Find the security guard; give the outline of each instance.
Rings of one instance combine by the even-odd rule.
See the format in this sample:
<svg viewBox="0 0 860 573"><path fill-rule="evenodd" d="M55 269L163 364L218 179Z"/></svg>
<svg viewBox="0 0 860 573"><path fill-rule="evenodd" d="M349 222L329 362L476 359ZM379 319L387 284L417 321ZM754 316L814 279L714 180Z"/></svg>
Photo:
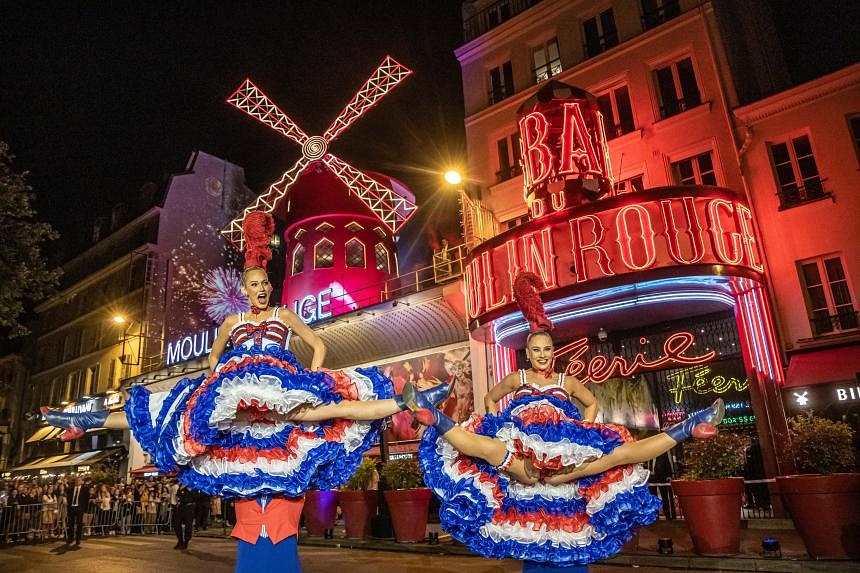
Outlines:
<svg viewBox="0 0 860 573"><path fill-rule="evenodd" d="M176 514L174 520L174 528L178 541L174 549L187 549L193 532L193 523L196 497L195 492L185 485L180 483L179 488L176 495L177 499Z"/></svg>

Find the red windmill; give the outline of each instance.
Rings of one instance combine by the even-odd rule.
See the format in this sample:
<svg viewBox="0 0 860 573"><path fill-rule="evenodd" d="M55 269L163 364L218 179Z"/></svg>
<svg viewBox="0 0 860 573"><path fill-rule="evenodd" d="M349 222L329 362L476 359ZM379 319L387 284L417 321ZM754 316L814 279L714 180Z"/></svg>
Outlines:
<svg viewBox="0 0 860 573"><path fill-rule="evenodd" d="M242 223L247 213L257 210L273 213L281 199L286 196L290 188L308 166L314 162L324 165L350 190L391 233L396 233L409 219L417 208L411 200L328 152L328 145L412 72L388 55L322 135L309 136L268 98L249 78L226 101L302 146L302 155L293 166L289 169L221 232L235 246L241 250L243 246Z"/></svg>

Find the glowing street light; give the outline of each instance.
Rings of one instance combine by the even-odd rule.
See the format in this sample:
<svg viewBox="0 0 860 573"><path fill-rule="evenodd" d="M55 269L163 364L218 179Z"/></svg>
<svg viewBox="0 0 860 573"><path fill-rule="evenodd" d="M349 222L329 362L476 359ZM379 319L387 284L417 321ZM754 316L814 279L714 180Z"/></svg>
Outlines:
<svg viewBox="0 0 860 573"><path fill-rule="evenodd" d="M462 181L462 176L458 171L454 170L449 170L444 173L444 178L447 183L451 185L459 185Z"/></svg>
<svg viewBox="0 0 860 573"><path fill-rule="evenodd" d="M120 315L114 315L112 318L113 322L117 324L123 324L126 322L126 318L124 316Z"/></svg>

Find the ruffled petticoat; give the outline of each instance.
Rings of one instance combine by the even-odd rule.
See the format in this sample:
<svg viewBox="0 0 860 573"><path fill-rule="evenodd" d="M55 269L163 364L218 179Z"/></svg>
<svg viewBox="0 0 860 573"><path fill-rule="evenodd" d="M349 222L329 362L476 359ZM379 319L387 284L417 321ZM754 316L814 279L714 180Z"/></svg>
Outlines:
<svg viewBox="0 0 860 573"><path fill-rule="evenodd" d="M393 384L375 368L312 372L303 369L291 352L274 345L265 349L239 347L224 354L212 376L181 380L168 392L151 393L142 386L133 387L125 407L130 426L137 440L161 471L177 471L178 479L190 487L212 495L249 498L267 494L301 495L312 486L322 489L332 489L346 483L361 462L363 453L380 438L381 421L356 421L337 419L319 423L292 424L286 420L286 415L299 406L337 403L344 399L369 400L390 398L393 394Z"/></svg>
<svg viewBox="0 0 860 573"><path fill-rule="evenodd" d="M621 466L598 475L556 486L543 483L527 486L511 479L486 462L461 455L432 428L427 428L420 446L420 458L425 482L441 500L440 517L442 528L474 551L490 558L511 558L560 565L586 565L618 553L622 545L632 537L638 527L652 523L657 517L660 501L647 490L648 471L640 465ZM577 408L569 401L544 394L516 398L500 415L475 416L462 424L463 429L503 440L511 452L531 458L537 468L547 472L599 458L633 438L624 427L583 422Z"/></svg>

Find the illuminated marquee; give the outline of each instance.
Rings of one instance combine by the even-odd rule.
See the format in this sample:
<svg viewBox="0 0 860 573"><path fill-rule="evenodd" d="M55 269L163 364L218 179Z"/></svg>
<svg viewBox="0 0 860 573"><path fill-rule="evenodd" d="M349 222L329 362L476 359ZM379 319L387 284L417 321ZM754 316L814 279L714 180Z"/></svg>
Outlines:
<svg viewBox="0 0 860 573"><path fill-rule="evenodd" d="M487 313L500 313L513 308L512 282L521 269L533 272L542 278L547 289L584 285L590 281L662 268L692 266L719 266L721 274L728 267L739 267L758 274L763 272L762 260L754 232L750 210L742 200L729 191L715 188L674 187L657 189L637 194L638 201L632 202L629 196L610 199L574 208L567 208L507 231L472 251L464 272L467 311L470 319L487 318Z"/></svg>
<svg viewBox="0 0 860 573"><path fill-rule="evenodd" d="M569 205L578 205L584 199L595 199L611 190L613 182L612 172L601 112L593 95L569 85L550 81L519 109L519 136L525 201L529 205L533 219L545 214L550 204L557 210Z"/></svg>
<svg viewBox="0 0 860 573"><path fill-rule="evenodd" d="M170 365L206 355L211 351L211 345L217 337L218 332L218 328L212 328L187 336L181 338L168 344L165 361L166 365Z"/></svg>

